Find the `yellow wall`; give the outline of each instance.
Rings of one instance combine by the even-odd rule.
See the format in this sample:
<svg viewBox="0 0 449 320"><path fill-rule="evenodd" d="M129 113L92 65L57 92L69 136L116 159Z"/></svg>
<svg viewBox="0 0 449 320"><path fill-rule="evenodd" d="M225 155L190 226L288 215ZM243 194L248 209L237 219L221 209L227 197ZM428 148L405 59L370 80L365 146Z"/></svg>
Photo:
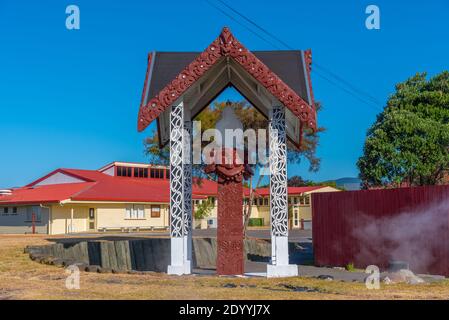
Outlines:
<svg viewBox="0 0 449 320"><path fill-rule="evenodd" d="M160 218L151 218L151 205L145 205L145 215L144 219L126 219L126 204L106 204L99 206L92 206L96 208L97 220L97 229L105 228L138 227L144 228L157 227L167 227L169 219L168 206L165 204L161 204Z"/></svg>
<svg viewBox="0 0 449 320"><path fill-rule="evenodd" d="M71 209L74 212L73 219L74 232L89 232L89 208L94 208L96 213L96 230L104 228L112 228L116 229L134 227L146 228L155 227L168 227L169 218L168 207L166 204L161 204L160 218L151 218L151 205L145 205L145 215L144 219L126 219L126 210L127 204L114 204L102 203L80 204L68 204L62 206L56 205L52 206L50 229L50 234L64 234L69 232L71 223Z"/></svg>
<svg viewBox="0 0 449 320"><path fill-rule="evenodd" d="M70 227L73 222L73 227L72 232L84 232L88 231L88 208L90 208L86 206L56 205L51 206L50 234L64 234L70 232ZM73 219L72 221L71 211L73 208Z"/></svg>
<svg viewBox="0 0 449 320"><path fill-rule="evenodd" d="M311 206L307 206L291 205L293 212L296 210L298 211L298 219L300 220L302 219L308 221L312 220L312 213Z"/></svg>
<svg viewBox="0 0 449 320"><path fill-rule="evenodd" d="M253 205L252 206L250 218L262 218L264 219L264 223L265 225L269 225L270 221L270 217L269 206L261 205L263 206ZM194 219L194 227L203 229L207 228L207 220L217 218L217 202L216 200L215 205L212 209L210 215L203 219ZM194 205L194 209L196 209L196 205ZM245 206L244 204L243 209Z"/></svg>

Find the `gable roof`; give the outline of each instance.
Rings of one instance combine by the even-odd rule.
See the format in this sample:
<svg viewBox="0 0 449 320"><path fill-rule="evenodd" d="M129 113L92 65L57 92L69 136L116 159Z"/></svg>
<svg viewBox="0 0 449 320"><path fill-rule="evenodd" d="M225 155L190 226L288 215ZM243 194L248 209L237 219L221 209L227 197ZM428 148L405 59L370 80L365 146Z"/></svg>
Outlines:
<svg viewBox="0 0 449 320"><path fill-rule="evenodd" d="M286 82L287 80L291 86L296 86L288 71L283 70L285 81L260 59L241 44L232 34L229 29L225 27L217 39L191 62L187 66L186 63L197 53L181 53L177 55L178 59L170 59L170 64L164 63L155 66L164 66L164 73L156 71L157 78L154 82L152 78L156 54L149 54L148 66L138 118L138 130L143 131L153 120L157 118L172 104L181 96L200 78L219 61L223 58L231 58L236 62L259 83L290 110L300 120L302 125L316 129L316 117L311 90L308 95L310 99L307 103L297 91L301 91L298 84L295 92ZM258 55L274 68L280 73L282 65L280 57L275 57L273 52L263 52ZM306 62L307 84L306 88L310 88L310 52L308 52ZM169 57L175 53L166 53L161 56Z"/></svg>
<svg viewBox="0 0 449 320"><path fill-rule="evenodd" d="M11 194L5 195L0 195L0 204L25 204L48 203L58 203L64 201L95 201L118 202L143 202L166 203L170 203L170 188L168 179L135 178L111 176L96 170L87 170L60 168L31 183L24 187L13 189ZM216 182L204 179L200 186L193 184L192 199L203 199L209 195L213 195L217 193L217 187ZM59 173L61 173L78 178L83 182L71 183L62 183L43 185L38 183Z"/></svg>
<svg viewBox="0 0 449 320"><path fill-rule="evenodd" d="M312 105L307 78L307 70L305 67L305 62L302 58L305 52L298 50L284 50L282 51L253 51L252 53L270 69L277 75L294 91L305 101ZM149 70L149 80L143 99L146 97L155 97L169 83L181 73L201 52L153 52L151 55L151 64Z"/></svg>
<svg viewBox="0 0 449 320"><path fill-rule="evenodd" d="M93 186L96 182L84 182L82 183L71 183L51 185L46 185L33 188L34 187L26 187L14 189L10 195L0 196L0 204L21 204L52 203L58 203L69 198L78 193L88 189Z"/></svg>

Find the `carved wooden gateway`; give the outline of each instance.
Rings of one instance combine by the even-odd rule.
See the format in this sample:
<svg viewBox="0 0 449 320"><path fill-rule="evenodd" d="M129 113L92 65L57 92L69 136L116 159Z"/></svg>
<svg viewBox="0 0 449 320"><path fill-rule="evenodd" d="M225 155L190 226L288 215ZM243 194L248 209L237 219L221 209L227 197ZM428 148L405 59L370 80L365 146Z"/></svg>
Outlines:
<svg viewBox="0 0 449 320"><path fill-rule="evenodd" d="M316 119L310 75L311 51L249 51L234 37L228 28L224 28L218 38L202 52L154 52L148 55L148 65L138 118L138 131L144 130L152 121L156 119L160 146L170 143L170 187L171 201L170 208L171 264L168 268L168 274L191 274L192 228L192 119L204 109L218 95L229 86L233 86L260 112L269 119L270 203L272 258L267 270L267 277L290 276L297 275L297 265L289 265L288 252L287 152L287 139L295 147L299 148L304 128L316 129ZM242 180L252 174L249 166L232 161L224 164L213 163L206 167L207 172L216 174L219 183L218 198L218 241L217 274L244 274L243 239L243 203ZM224 150L236 160L236 149Z"/></svg>

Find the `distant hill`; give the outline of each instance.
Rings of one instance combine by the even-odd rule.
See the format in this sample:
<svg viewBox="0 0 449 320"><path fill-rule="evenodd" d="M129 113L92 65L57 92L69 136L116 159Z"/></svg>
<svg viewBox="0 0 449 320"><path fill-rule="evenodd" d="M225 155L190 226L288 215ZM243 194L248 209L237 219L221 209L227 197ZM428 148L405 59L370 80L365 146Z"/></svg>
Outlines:
<svg viewBox="0 0 449 320"><path fill-rule="evenodd" d="M361 181L359 178L351 177L343 177L345 178L341 178L334 180L337 186L337 187L342 188L348 191L355 190L360 190L360 187Z"/></svg>

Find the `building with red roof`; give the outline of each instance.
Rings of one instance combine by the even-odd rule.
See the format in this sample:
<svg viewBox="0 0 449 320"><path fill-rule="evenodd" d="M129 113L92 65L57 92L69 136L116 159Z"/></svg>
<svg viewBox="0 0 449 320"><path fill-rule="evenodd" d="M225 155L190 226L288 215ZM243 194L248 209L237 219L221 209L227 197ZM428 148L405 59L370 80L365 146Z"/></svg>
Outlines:
<svg viewBox="0 0 449 320"><path fill-rule="evenodd" d="M60 234L114 230L148 230L158 228L168 228L170 195L169 184L169 171L168 167L139 163L113 162L97 170L85 170L60 168L21 188L0 190L0 233L31 233L34 229L36 233ZM308 213L310 206L309 194L313 192L337 191L330 187L289 187L288 192L293 214L292 227L300 227L299 219L312 219ZM207 219L195 221L196 226L207 227L208 220L213 226L216 222L216 205L217 185L215 181L204 179L194 182L192 196L195 208L202 202L207 200L213 204L210 215ZM262 225L269 224L269 188L256 189L252 197L251 218L260 220ZM249 209L250 190L244 187L245 205Z"/></svg>

